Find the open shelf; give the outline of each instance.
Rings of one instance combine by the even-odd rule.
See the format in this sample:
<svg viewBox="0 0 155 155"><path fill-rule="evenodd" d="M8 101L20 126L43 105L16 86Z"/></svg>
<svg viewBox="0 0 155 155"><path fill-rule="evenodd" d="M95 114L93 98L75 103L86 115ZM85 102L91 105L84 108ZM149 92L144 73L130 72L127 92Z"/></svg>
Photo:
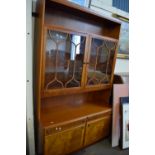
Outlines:
<svg viewBox="0 0 155 155"><path fill-rule="evenodd" d="M62 28L73 30L73 32L78 30L78 32L85 33L107 36L108 37L118 39L119 37L119 31L121 23L116 19L101 15L87 8L82 7L66 1L62 0L46 0L45 11L44 26L50 26L50 25Z"/></svg>
<svg viewBox="0 0 155 155"><path fill-rule="evenodd" d="M112 88L112 84L107 84L103 85L96 85L90 86L86 88L78 88L80 87L74 88L76 87L68 89L61 88L61 89L49 90L47 91L48 90L43 90L41 93L41 97L43 98L62 95L69 95L69 94L71 95L83 93L93 92L95 91L110 90Z"/></svg>
<svg viewBox="0 0 155 155"><path fill-rule="evenodd" d="M91 116L98 114L111 114L112 109L110 105L108 104L102 104L98 102L94 103L95 102L91 102L81 103L80 102L75 104L73 103L67 103L63 104L59 103L52 104L44 103L42 107L41 116L41 121L43 126L47 126L57 124L64 122L72 121L73 120L85 118Z"/></svg>
<svg viewBox="0 0 155 155"><path fill-rule="evenodd" d="M47 6L51 6L58 7L61 9L64 9L65 11L69 11L73 13L78 12L79 15L84 15L84 14L92 17L99 18L106 21L107 22L113 22L113 24L118 24L122 23L118 20L114 18L102 15L94 11L82 6L76 4L68 1L60 0L46 0L46 2Z"/></svg>

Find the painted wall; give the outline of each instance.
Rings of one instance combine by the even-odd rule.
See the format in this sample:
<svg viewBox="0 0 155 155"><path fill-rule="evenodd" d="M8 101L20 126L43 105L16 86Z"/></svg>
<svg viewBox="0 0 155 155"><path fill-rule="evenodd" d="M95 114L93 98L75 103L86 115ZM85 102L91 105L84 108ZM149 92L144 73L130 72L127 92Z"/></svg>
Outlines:
<svg viewBox="0 0 155 155"><path fill-rule="evenodd" d="M92 0L91 3L91 5L97 6L101 6L105 5L108 6L112 6L112 0Z"/></svg>
<svg viewBox="0 0 155 155"><path fill-rule="evenodd" d="M34 32L33 28L34 22L32 16L32 0L26 0L26 36L26 139L27 144L26 148L27 152L26 151L27 155L35 155L35 149L34 132L34 125L33 108L33 40Z"/></svg>
<svg viewBox="0 0 155 155"><path fill-rule="evenodd" d="M121 10L112 6L112 0L91 0L91 9L93 9L95 11L100 11L100 13L104 13L104 11L110 12L109 13L110 16L112 14L110 13L115 13L119 15L123 16L127 18L129 18L129 13Z"/></svg>
<svg viewBox="0 0 155 155"><path fill-rule="evenodd" d="M117 59L115 69L115 73L125 73L129 74L129 60L127 59Z"/></svg>

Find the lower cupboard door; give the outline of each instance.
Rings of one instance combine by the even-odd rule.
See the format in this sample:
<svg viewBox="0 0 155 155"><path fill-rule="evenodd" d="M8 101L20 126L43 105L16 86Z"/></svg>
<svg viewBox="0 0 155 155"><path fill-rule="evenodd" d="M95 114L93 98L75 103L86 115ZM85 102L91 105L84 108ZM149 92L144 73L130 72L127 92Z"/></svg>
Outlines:
<svg viewBox="0 0 155 155"><path fill-rule="evenodd" d="M75 127L61 132L59 132L45 137L44 155L65 155L72 152L77 150L81 148L83 144L84 129L84 125L82 126Z"/></svg>
<svg viewBox="0 0 155 155"><path fill-rule="evenodd" d="M111 122L111 117L106 117L104 118L103 118L91 121L88 122L86 128L85 140L84 145L86 146L91 144L109 135L110 134Z"/></svg>

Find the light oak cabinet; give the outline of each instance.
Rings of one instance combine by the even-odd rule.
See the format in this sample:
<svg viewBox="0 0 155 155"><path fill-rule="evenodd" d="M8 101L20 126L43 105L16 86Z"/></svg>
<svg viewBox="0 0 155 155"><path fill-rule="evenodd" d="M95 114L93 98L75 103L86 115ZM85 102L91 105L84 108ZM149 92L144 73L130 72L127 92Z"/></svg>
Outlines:
<svg viewBox="0 0 155 155"><path fill-rule="evenodd" d="M37 155L62 155L69 154L95 142L105 137L110 135L112 107L110 103L110 99L113 82L113 78L117 52L121 23L113 18L108 18L90 10L74 4L65 0L38 0L37 2L36 25L34 63L34 98L36 145L36 149Z"/></svg>
<svg viewBox="0 0 155 155"><path fill-rule="evenodd" d="M88 121L83 121L77 122L76 121L71 124L69 124L67 123L61 126L53 127L45 129L46 130L45 133L44 151L44 155L63 155L71 153L76 151L95 142L96 142L99 140L108 136L110 132L111 122L111 115L100 118L94 118L89 121L89 117L84 119ZM82 123L83 122L83 124L79 124L80 122Z"/></svg>

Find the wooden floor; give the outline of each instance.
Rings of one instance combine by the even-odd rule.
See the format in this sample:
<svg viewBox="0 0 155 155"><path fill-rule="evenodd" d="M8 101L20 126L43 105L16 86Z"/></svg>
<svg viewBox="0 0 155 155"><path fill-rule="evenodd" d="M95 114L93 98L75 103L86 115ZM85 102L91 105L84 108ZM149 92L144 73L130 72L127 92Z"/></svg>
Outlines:
<svg viewBox="0 0 155 155"><path fill-rule="evenodd" d="M112 148L111 145L110 140L108 139L104 139L106 140L103 140L88 147L82 150L72 154L73 155L129 155L129 149L127 149L123 150L119 147Z"/></svg>

